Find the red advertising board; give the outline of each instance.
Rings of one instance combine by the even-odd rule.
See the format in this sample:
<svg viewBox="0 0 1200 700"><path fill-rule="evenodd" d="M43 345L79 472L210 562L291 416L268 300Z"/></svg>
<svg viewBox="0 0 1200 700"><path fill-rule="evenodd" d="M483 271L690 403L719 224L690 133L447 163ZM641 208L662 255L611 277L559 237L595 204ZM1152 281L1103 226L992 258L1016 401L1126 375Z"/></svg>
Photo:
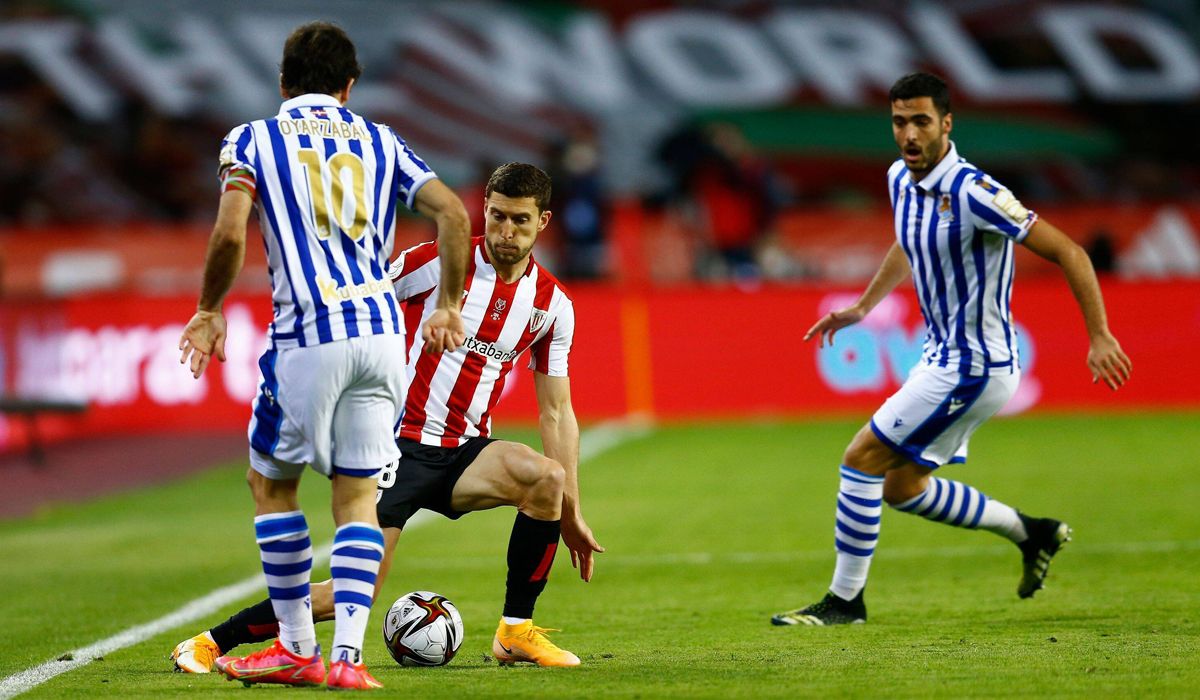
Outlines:
<svg viewBox="0 0 1200 700"><path fill-rule="evenodd" d="M635 290L601 286L576 289L577 336L571 357L573 402L584 421L642 412L662 419L780 415L866 414L895 389L919 357L923 330L914 298L908 292L891 295L864 323L841 332L833 349L819 350L801 337L822 312L852 300L857 291L771 286L753 291L707 287ZM194 299L115 296L0 305L0 344L6 395L79 399L90 406L81 416L45 416L42 427L48 438L174 430L240 430L246 423L258 380L256 360L264 345L271 305L267 296L234 297L225 305L229 323L228 360L197 381L179 363L178 336L194 306ZM1200 345L1200 282L1132 283L1108 280L1103 284L1112 328L1135 363L1133 382L1116 394L1092 384L1085 363L1088 341L1069 289L1062 281L1031 279L1017 285L1013 307L1022 340L1023 387L1006 410L1122 410L1152 407L1200 407L1200 374L1184 371L1186 352ZM526 369L519 370L498 413L502 419L533 419L537 410ZM0 424L0 446L24 442L23 423L9 419Z"/></svg>

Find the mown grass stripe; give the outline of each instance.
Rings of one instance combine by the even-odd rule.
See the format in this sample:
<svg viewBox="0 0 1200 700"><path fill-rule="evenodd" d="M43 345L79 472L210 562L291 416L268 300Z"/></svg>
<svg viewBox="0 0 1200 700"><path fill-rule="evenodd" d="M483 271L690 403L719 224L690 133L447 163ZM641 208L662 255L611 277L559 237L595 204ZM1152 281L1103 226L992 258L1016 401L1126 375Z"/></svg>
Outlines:
<svg viewBox="0 0 1200 700"><path fill-rule="evenodd" d="M174 611L152 621L132 627L87 646L70 651L57 658L12 675L0 681L0 700L6 700L26 692L58 676L88 664L97 659L173 629L211 615L222 608L262 592L266 587L265 577L260 573L235 583L215 590L200 598L191 601ZM623 421L604 422L584 432L581 437L580 462L590 460L624 443L649 435L653 428L647 423L627 423ZM313 566L318 567L329 561L333 542L327 542L314 551ZM420 511L406 523L405 531L424 525L435 518L429 511Z"/></svg>

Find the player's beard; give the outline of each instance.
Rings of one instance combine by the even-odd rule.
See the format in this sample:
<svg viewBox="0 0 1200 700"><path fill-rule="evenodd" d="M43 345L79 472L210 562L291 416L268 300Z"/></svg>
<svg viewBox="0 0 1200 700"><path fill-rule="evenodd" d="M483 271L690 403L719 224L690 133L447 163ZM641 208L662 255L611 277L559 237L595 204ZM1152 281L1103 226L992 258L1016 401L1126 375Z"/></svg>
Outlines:
<svg viewBox="0 0 1200 700"><path fill-rule="evenodd" d="M532 246L523 249L514 244L496 244L491 241L487 241L488 251L493 261L505 265L514 265L519 263L529 255Z"/></svg>
<svg viewBox="0 0 1200 700"><path fill-rule="evenodd" d="M922 149L921 160L917 162L916 166L908 166L911 172L915 174L924 175L931 171L937 164L942 153L942 149L944 144L944 139L939 136ZM903 156L905 149L901 150Z"/></svg>

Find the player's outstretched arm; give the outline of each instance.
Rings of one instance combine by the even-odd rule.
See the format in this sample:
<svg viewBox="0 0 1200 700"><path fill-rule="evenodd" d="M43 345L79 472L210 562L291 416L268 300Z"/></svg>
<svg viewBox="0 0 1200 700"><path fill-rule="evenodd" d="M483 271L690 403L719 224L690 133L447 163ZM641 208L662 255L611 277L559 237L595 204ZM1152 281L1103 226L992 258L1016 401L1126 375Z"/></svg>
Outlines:
<svg viewBox="0 0 1200 700"><path fill-rule="evenodd" d="M1094 383L1103 380L1111 389L1116 390L1130 379L1132 363L1108 328L1106 312L1098 280L1090 260L1084 250L1061 231L1043 219L1038 219L1023 242L1026 247L1041 257L1056 264L1062 269L1083 316L1089 338L1088 366Z"/></svg>
<svg viewBox="0 0 1200 700"><path fill-rule="evenodd" d="M539 427L545 455L561 464L565 471L564 493L561 520L561 537L571 554L572 566L579 569L581 578L587 582L592 578L594 561L593 554L606 551L597 542L581 513L578 476L579 430L570 397L569 377L555 377L539 372L534 372L535 390L539 407Z"/></svg>
<svg viewBox="0 0 1200 700"><path fill-rule="evenodd" d="M422 330L426 351L432 353L456 350L466 339L460 312L470 245L470 224L465 208L457 195L439 180L435 179L424 184L415 196L414 207L418 212L435 220L438 232L437 240L441 269L437 307L425 324Z"/></svg>
<svg viewBox="0 0 1200 700"><path fill-rule="evenodd" d="M252 197L242 190L231 190L222 194L215 224L207 249L202 291L197 310L184 329L178 347L181 351L181 364L190 362L190 368L195 378L201 377L214 353L220 361L225 362L226 323L222 311L223 301L243 265L247 231L247 220L253 205Z"/></svg>
<svg viewBox="0 0 1200 700"><path fill-rule="evenodd" d="M910 266L904 253L898 243L893 243L868 287L854 304L848 307L830 312L817 321L804 335L805 342L816 336L820 347L824 347L827 342L832 347L834 336L837 331L861 321L870 311L910 274Z"/></svg>

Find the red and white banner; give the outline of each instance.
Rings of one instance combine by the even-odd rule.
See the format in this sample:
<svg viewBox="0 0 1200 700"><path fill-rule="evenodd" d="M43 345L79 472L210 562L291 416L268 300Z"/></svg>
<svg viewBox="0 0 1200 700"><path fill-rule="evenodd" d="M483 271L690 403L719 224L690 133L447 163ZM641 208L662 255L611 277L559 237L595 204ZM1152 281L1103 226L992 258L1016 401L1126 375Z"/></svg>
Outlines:
<svg viewBox="0 0 1200 700"><path fill-rule="evenodd" d="M853 300L856 290L777 287L748 292L729 288L695 287L638 292L605 286L576 289L577 331L571 361L573 404L584 421L641 412L665 419L708 417L866 415L897 387L919 357L923 328L914 297L907 293L893 294L863 323L839 333L835 348L819 350L801 337L822 312ZM271 306L267 296L234 297L225 305L229 323L228 362L215 365L197 381L179 364L178 337L194 306L194 299L112 296L49 302L0 305L0 354L6 395L78 399L90 405L83 415L41 417L42 431L48 438L173 430L236 430L245 427L259 378L256 363L264 344ZM1107 279L1103 284L1113 330L1134 362L1133 380L1117 393L1092 383L1085 363L1088 341L1069 289L1059 280L1026 279L1015 287L1013 306L1021 337L1024 374L1021 389L1006 410L1054 409L1095 411L1177 407L1200 408L1200 375L1185 368L1187 353L1200 345L1200 282L1130 283ZM521 361L497 413L499 420L528 420L537 415L532 384ZM11 417L0 422L0 446L21 445L25 440L24 423Z"/></svg>

